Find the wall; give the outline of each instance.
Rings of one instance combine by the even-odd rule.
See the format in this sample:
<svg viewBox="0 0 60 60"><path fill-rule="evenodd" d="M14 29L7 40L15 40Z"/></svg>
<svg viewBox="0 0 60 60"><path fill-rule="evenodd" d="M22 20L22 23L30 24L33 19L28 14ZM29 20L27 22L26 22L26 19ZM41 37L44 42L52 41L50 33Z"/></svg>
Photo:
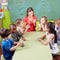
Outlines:
<svg viewBox="0 0 60 60"><path fill-rule="evenodd" d="M60 17L60 0L8 0L10 13L11 19L12 23L13 22L18 18L24 18L24 17L26 14L26 9L31 6L32 7L33 7L35 14L39 20L41 16L47 16L49 20L50 19L55 19Z"/></svg>

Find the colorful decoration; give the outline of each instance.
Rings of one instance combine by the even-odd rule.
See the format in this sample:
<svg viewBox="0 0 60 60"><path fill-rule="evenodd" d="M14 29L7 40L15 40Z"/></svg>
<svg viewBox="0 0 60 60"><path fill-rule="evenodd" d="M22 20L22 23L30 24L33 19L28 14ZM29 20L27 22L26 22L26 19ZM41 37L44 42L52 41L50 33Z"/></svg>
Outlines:
<svg viewBox="0 0 60 60"><path fill-rule="evenodd" d="M2 7L1 5L2 10L1 8L0 10L3 17L1 20L3 21L1 21L2 23L2 28L9 28L10 23L11 24L9 11L8 8L8 4L7 0L2 0L2 5L1 3Z"/></svg>

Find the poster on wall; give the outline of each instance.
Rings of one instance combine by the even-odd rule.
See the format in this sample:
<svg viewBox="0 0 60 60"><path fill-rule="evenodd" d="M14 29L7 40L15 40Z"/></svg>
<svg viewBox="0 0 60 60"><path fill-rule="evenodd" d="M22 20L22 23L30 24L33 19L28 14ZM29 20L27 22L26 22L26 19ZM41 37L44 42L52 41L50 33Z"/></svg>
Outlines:
<svg viewBox="0 0 60 60"><path fill-rule="evenodd" d="M8 1L6 0L0 0L3 2L1 3L6 3Z"/></svg>
<svg viewBox="0 0 60 60"><path fill-rule="evenodd" d="M2 7L4 10L8 10L8 1L6 0L2 0Z"/></svg>
<svg viewBox="0 0 60 60"><path fill-rule="evenodd" d="M0 10L1 8L2 0L0 0Z"/></svg>
<svg viewBox="0 0 60 60"><path fill-rule="evenodd" d="M1 3L2 1L2 5L8 5L8 1L6 0L2 0Z"/></svg>
<svg viewBox="0 0 60 60"><path fill-rule="evenodd" d="M4 15L2 5L3 0L0 0L0 19L2 19Z"/></svg>

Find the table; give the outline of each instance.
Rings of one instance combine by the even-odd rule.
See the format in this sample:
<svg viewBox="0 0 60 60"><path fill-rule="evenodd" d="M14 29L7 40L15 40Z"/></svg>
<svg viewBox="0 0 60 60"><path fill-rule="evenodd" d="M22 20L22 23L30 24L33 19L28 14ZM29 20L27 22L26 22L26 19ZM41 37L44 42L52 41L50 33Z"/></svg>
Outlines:
<svg viewBox="0 0 60 60"><path fill-rule="evenodd" d="M12 60L52 60L52 57L49 45L46 46L42 44L38 41L38 38L44 35L44 32L28 32L30 33L25 33L24 35L27 40L27 41L24 42L25 46L23 47L19 47L17 48Z"/></svg>

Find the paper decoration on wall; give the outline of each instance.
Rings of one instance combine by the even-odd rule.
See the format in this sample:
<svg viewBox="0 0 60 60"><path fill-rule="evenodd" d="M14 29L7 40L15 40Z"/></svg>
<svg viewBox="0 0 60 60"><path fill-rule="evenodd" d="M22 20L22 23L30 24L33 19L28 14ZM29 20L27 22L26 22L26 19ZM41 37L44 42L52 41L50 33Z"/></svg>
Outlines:
<svg viewBox="0 0 60 60"><path fill-rule="evenodd" d="M0 9L0 19L2 19L4 15L3 10L4 9Z"/></svg>

